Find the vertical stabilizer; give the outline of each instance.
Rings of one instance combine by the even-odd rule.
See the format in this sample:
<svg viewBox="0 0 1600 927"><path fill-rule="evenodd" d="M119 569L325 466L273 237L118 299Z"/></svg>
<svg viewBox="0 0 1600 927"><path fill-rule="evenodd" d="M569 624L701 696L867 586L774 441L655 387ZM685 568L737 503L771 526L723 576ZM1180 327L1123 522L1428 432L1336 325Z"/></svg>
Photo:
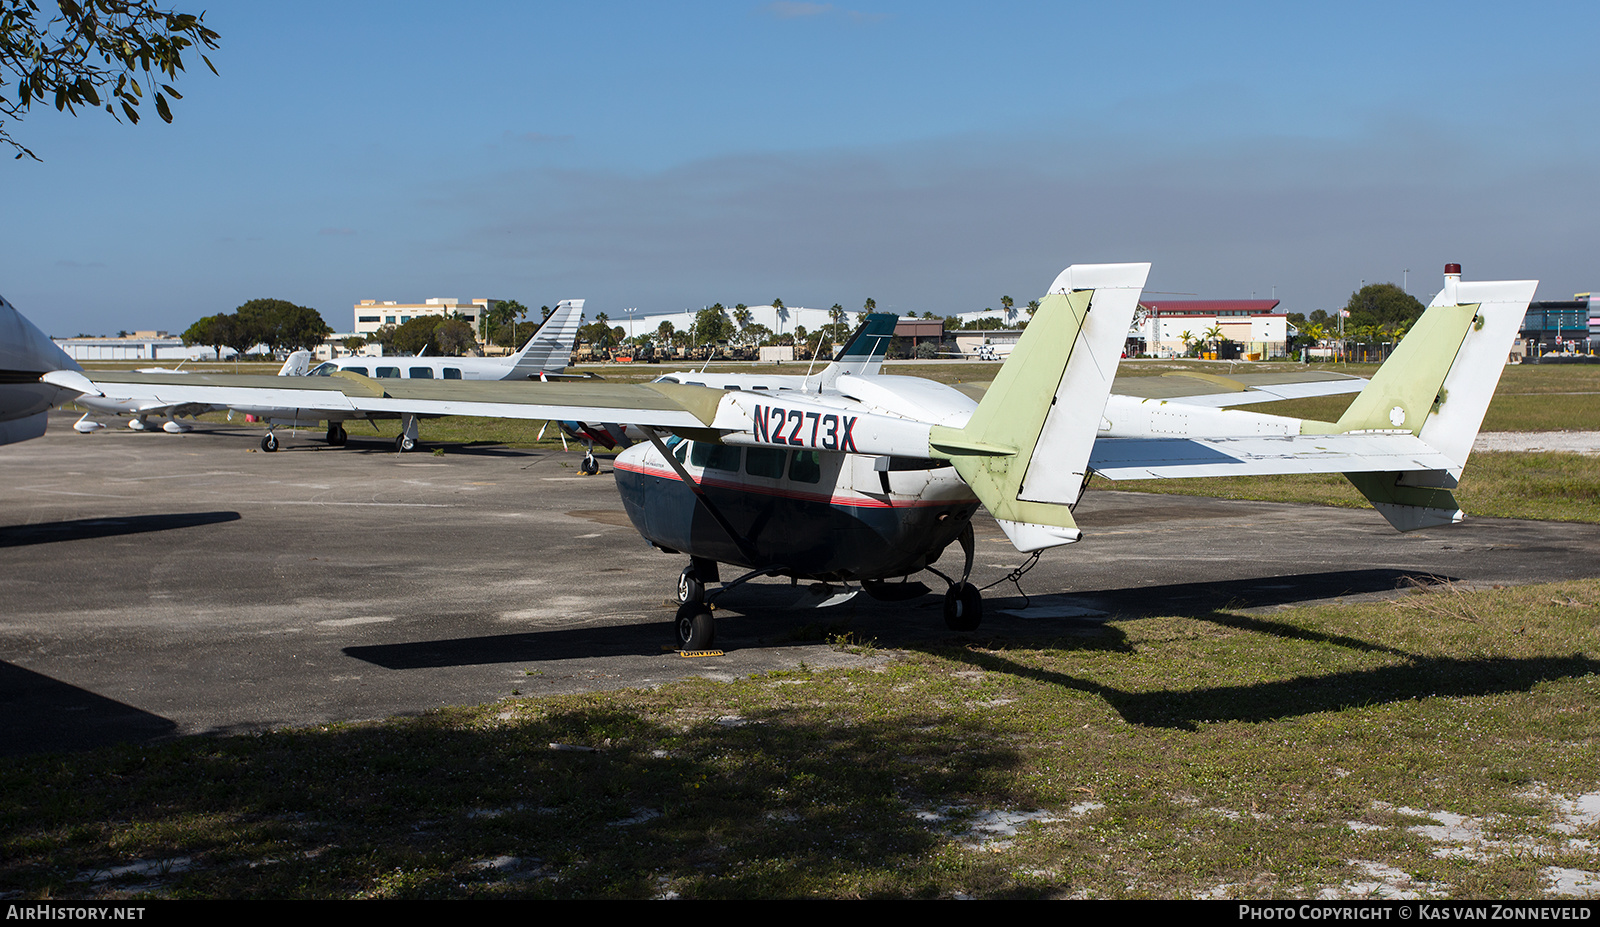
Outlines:
<svg viewBox="0 0 1600 927"><path fill-rule="evenodd" d="M869 315L839 351L837 357L819 372L806 375L803 388L808 392L817 392L834 384L843 375L874 375L879 372L891 341L898 316L891 314L875 313Z"/></svg>
<svg viewBox="0 0 1600 927"><path fill-rule="evenodd" d="M873 375L879 373L893 337L898 319L897 315L886 313L870 313L840 350L834 362L839 366L841 375Z"/></svg>
<svg viewBox="0 0 1600 927"><path fill-rule="evenodd" d="M537 378L541 372L559 372L567 366L574 347L585 300L581 299L560 301L555 309L525 345L521 351L511 359L513 370L508 379Z"/></svg>
<svg viewBox="0 0 1600 927"><path fill-rule="evenodd" d="M934 427L929 441L934 451L946 455L998 522L1019 551L1030 551L1075 542L1081 535L1071 514L1088 471L1088 461L1126 337L1150 264L1073 265L1061 273L1049 289L1023 335L964 428Z"/></svg>
<svg viewBox="0 0 1600 927"><path fill-rule="evenodd" d="M1507 360L1511 346L1537 285L1537 281L1461 282L1459 265L1447 265L1445 286L1336 425L1306 423L1304 431L1412 433L1451 460L1450 469L1355 473L1345 474L1397 530L1407 531L1459 522L1465 515L1452 495Z"/></svg>

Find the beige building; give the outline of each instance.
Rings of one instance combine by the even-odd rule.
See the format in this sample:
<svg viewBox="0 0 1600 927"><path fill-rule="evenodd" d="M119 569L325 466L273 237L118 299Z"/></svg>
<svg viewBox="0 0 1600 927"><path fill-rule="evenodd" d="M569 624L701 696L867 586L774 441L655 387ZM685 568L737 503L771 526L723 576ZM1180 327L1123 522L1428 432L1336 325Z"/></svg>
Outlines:
<svg viewBox="0 0 1600 927"><path fill-rule="evenodd" d="M464 301L456 298L428 298L422 303L400 303L393 301L363 300L354 306L355 334L366 337L386 325L399 326L417 317L458 315L472 326L475 337L482 338L482 317L497 300L481 298Z"/></svg>

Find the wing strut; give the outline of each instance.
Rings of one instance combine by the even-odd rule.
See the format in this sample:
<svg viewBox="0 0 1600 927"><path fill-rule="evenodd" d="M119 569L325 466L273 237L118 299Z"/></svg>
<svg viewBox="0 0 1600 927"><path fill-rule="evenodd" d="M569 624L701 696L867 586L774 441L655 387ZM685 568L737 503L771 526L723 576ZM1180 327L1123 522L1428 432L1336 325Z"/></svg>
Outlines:
<svg viewBox="0 0 1600 927"><path fill-rule="evenodd" d="M658 431L649 426L639 426L655 448L691 490L703 508L732 541L749 563L756 564L764 562L766 558L760 557L745 538L737 532L721 511L707 496L700 485L664 444Z"/></svg>

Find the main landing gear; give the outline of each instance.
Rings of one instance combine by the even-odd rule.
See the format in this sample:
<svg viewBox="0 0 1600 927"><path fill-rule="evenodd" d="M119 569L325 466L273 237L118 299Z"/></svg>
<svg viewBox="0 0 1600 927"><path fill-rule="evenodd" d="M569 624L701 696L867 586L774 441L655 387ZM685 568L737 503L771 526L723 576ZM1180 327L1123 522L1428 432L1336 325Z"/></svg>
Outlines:
<svg viewBox="0 0 1600 927"><path fill-rule="evenodd" d="M946 625L951 630L964 633L976 630L982 622L982 604L980 591L968 582L973 564L975 545L973 529L969 520L957 538L964 555L964 565L960 580L951 579L929 565L927 570L946 580L949 585L943 604L943 614Z"/></svg>
<svg viewBox="0 0 1600 927"><path fill-rule="evenodd" d="M711 649L715 640L715 622L705 595L706 583L717 581L717 563L700 558L694 558L680 575L677 593L679 607L674 619L674 627L680 651L698 651Z"/></svg>
<svg viewBox="0 0 1600 927"><path fill-rule="evenodd" d="M326 436L326 441L329 446L338 447L346 446L348 434L341 422L329 421Z"/></svg>
<svg viewBox="0 0 1600 927"><path fill-rule="evenodd" d="M715 622L707 593L707 585L720 582L716 561L695 557L679 576L676 596L678 608L674 618L674 628L680 650L688 651L711 649L715 639ZM959 579L947 576L930 565L924 568L949 583L943 604L943 617L948 628L959 633L970 633L980 626L983 615L981 591L969 581L975 552L974 535L970 521L956 537L964 553L963 568ZM874 598L885 601L908 601L926 594L930 591L924 583L914 581L888 582L881 579L862 579L861 589ZM749 572L721 586L715 594L720 594L761 576L785 575L779 567ZM1014 572L1012 579L1026 572L1026 566Z"/></svg>
<svg viewBox="0 0 1600 927"><path fill-rule="evenodd" d="M400 433L395 442L396 453L404 453L414 450L418 444L418 417L411 414L404 414L402 418L402 425Z"/></svg>
<svg viewBox="0 0 1600 927"><path fill-rule="evenodd" d="M585 475L595 475L599 473L599 465L597 460L594 456L591 448L580 463L579 470L580 474Z"/></svg>
<svg viewBox="0 0 1600 927"><path fill-rule="evenodd" d="M976 587L966 582L961 582L950 587L946 594L943 607L943 614L946 625L952 630L964 633L976 630L982 621L982 609L981 594Z"/></svg>
<svg viewBox="0 0 1600 927"><path fill-rule="evenodd" d="M262 452L274 452L278 450L278 440L273 432L270 431L261 439L260 445Z"/></svg>

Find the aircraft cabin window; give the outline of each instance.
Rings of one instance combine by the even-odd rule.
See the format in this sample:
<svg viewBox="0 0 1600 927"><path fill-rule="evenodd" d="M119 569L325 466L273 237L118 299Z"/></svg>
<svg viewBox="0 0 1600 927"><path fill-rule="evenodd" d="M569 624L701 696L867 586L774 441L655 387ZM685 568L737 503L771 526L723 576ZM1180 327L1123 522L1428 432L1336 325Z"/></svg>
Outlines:
<svg viewBox="0 0 1600 927"><path fill-rule="evenodd" d="M794 453L789 473L790 479L796 482L813 483L819 483L821 474L820 459L820 452L812 450L801 450Z"/></svg>
<svg viewBox="0 0 1600 927"><path fill-rule="evenodd" d="M745 472L751 475L775 479L781 479L784 473L788 451L782 449L753 447L747 451L745 461Z"/></svg>
<svg viewBox="0 0 1600 927"><path fill-rule="evenodd" d="M686 456L690 442L677 439L679 442L673 451L673 454L680 463L686 462Z"/></svg>
<svg viewBox="0 0 1600 927"><path fill-rule="evenodd" d="M443 369L443 379L449 379L458 380L462 379L462 373L460 369L447 367Z"/></svg>
<svg viewBox="0 0 1600 927"><path fill-rule="evenodd" d="M307 376L329 376L334 372L339 369L337 364L330 362L326 362L319 365L308 372Z"/></svg>
<svg viewBox="0 0 1600 927"><path fill-rule="evenodd" d="M376 378L401 378L400 368L396 367L378 367L376 370Z"/></svg>
<svg viewBox="0 0 1600 927"><path fill-rule="evenodd" d="M409 369L409 378L426 379L433 379L433 371L431 367L413 367Z"/></svg>
<svg viewBox="0 0 1600 927"><path fill-rule="evenodd" d="M365 376L369 374L368 368L364 366L347 366L347 367L340 368L345 371Z"/></svg>
<svg viewBox="0 0 1600 927"><path fill-rule="evenodd" d="M713 470L738 472L740 463L740 448L734 446L697 442L693 443L689 462L695 466Z"/></svg>

